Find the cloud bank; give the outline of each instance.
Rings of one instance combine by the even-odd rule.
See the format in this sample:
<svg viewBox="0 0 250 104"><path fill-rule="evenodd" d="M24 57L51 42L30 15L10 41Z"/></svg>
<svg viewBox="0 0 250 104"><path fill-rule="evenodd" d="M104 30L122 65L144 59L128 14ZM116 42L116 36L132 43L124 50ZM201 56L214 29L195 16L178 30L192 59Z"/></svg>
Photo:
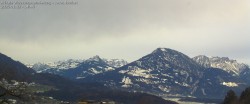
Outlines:
<svg viewBox="0 0 250 104"><path fill-rule="evenodd" d="M175 49L187 54L191 57L202 54L212 56L226 56L237 59L243 62L250 64L250 40L249 42L250 34L250 2L247 0L170 0L82 0L73 0L79 3L77 5L69 6L39 6L34 9L7 9L9 10L0 9L0 51L21 61L31 63L40 61L44 62L72 58L87 58L97 54L103 57L110 58L123 58L132 61L137 59L159 47L165 47Z"/></svg>

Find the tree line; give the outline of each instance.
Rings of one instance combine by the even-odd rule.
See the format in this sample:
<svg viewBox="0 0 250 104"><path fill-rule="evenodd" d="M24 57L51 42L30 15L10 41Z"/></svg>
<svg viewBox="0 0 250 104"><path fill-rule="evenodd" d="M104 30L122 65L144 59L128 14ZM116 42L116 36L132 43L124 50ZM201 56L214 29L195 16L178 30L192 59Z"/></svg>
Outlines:
<svg viewBox="0 0 250 104"><path fill-rule="evenodd" d="M227 93L227 95L226 95L222 104L250 104L250 87L247 88L243 91L239 97L238 97L234 91L233 90L229 90Z"/></svg>

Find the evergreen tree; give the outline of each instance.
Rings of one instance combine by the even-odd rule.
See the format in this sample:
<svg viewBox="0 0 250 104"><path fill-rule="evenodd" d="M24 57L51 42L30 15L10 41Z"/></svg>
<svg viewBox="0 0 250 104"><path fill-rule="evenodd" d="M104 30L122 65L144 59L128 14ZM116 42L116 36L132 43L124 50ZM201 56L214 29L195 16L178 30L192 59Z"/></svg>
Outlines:
<svg viewBox="0 0 250 104"><path fill-rule="evenodd" d="M250 104L250 87L246 88L241 94L240 99L240 104Z"/></svg>
<svg viewBox="0 0 250 104"><path fill-rule="evenodd" d="M237 96L233 90L229 90L227 93L227 95L226 95L224 100L222 104L239 104L237 103L238 101L238 100ZM250 104L250 103L249 102L249 104Z"/></svg>

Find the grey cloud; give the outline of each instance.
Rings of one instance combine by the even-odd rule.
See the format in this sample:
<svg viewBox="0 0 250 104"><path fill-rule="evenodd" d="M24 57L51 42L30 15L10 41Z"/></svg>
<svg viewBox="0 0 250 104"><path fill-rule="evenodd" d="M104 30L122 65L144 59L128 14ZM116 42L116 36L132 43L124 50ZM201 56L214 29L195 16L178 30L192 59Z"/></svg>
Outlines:
<svg viewBox="0 0 250 104"><path fill-rule="evenodd" d="M247 54L249 47L249 38L250 16L249 1L245 0L238 1L234 0L159 0L76 0L80 3L74 6L39 6L35 9L21 10L0 10L0 37L2 51L10 54L22 60L30 61L32 59L24 59L21 54L32 50L32 57L39 55L44 56L55 56L60 57L57 52L67 50L67 52L62 53L61 57L66 57L74 53L76 57L90 57L94 53L109 57L127 58L133 60L153 49L159 47L167 47L179 50L191 54L213 54L223 55L223 51L231 51L226 55L230 56L241 57ZM128 50L135 54L130 55L123 52ZM19 50L20 54L16 54L11 50ZM44 46L48 52L42 53ZM13 44L6 48L7 44ZM36 46L36 50L31 48ZM139 51L138 47L143 47ZM241 51L240 55L237 54ZM121 53L122 55L116 54Z"/></svg>

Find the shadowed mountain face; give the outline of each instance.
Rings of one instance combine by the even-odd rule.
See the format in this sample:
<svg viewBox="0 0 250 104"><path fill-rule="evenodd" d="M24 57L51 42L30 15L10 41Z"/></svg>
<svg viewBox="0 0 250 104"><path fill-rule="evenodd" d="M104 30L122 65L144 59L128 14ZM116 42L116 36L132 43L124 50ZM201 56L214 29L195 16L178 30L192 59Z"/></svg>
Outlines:
<svg viewBox="0 0 250 104"><path fill-rule="evenodd" d="M199 84L200 87L196 89L202 91L203 95L203 96L214 95L222 95L218 97L222 97L227 93L227 91L232 89L238 93L242 92L240 91L242 90L249 85L249 76L250 71L248 65L241 63L239 63L235 60L230 59L227 57L209 57L202 55L200 55L195 57L192 59L202 66L206 68L206 70L204 70L204 75ZM211 96L213 97L217 97L218 96Z"/></svg>
<svg viewBox="0 0 250 104"><path fill-rule="evenodd" d="M203 76L200 80L196 88L197 92L201 92L202 94L199 93L194 95L199 95L199 97L203 97L218 98L223 98L227 91L232 89L238 93L240 93L242 89L246 88L248 85L243 81L245 80L240 79L240 77L233 76L233 75L221 69L215 68L208 68L204 70L204 72Z"/></svg>
<svg viewBox="0 0 250 104"><path fill-rule="evenodd" d="M28 68L24 65L21 63L17 61L12 60L9 56L8 58L7 56L0 53L0 76L1 80L3 78L11 80L26 81L31 81L32 77L31 79L32 73L34 73L36 72L32 69Z"/></svg>

